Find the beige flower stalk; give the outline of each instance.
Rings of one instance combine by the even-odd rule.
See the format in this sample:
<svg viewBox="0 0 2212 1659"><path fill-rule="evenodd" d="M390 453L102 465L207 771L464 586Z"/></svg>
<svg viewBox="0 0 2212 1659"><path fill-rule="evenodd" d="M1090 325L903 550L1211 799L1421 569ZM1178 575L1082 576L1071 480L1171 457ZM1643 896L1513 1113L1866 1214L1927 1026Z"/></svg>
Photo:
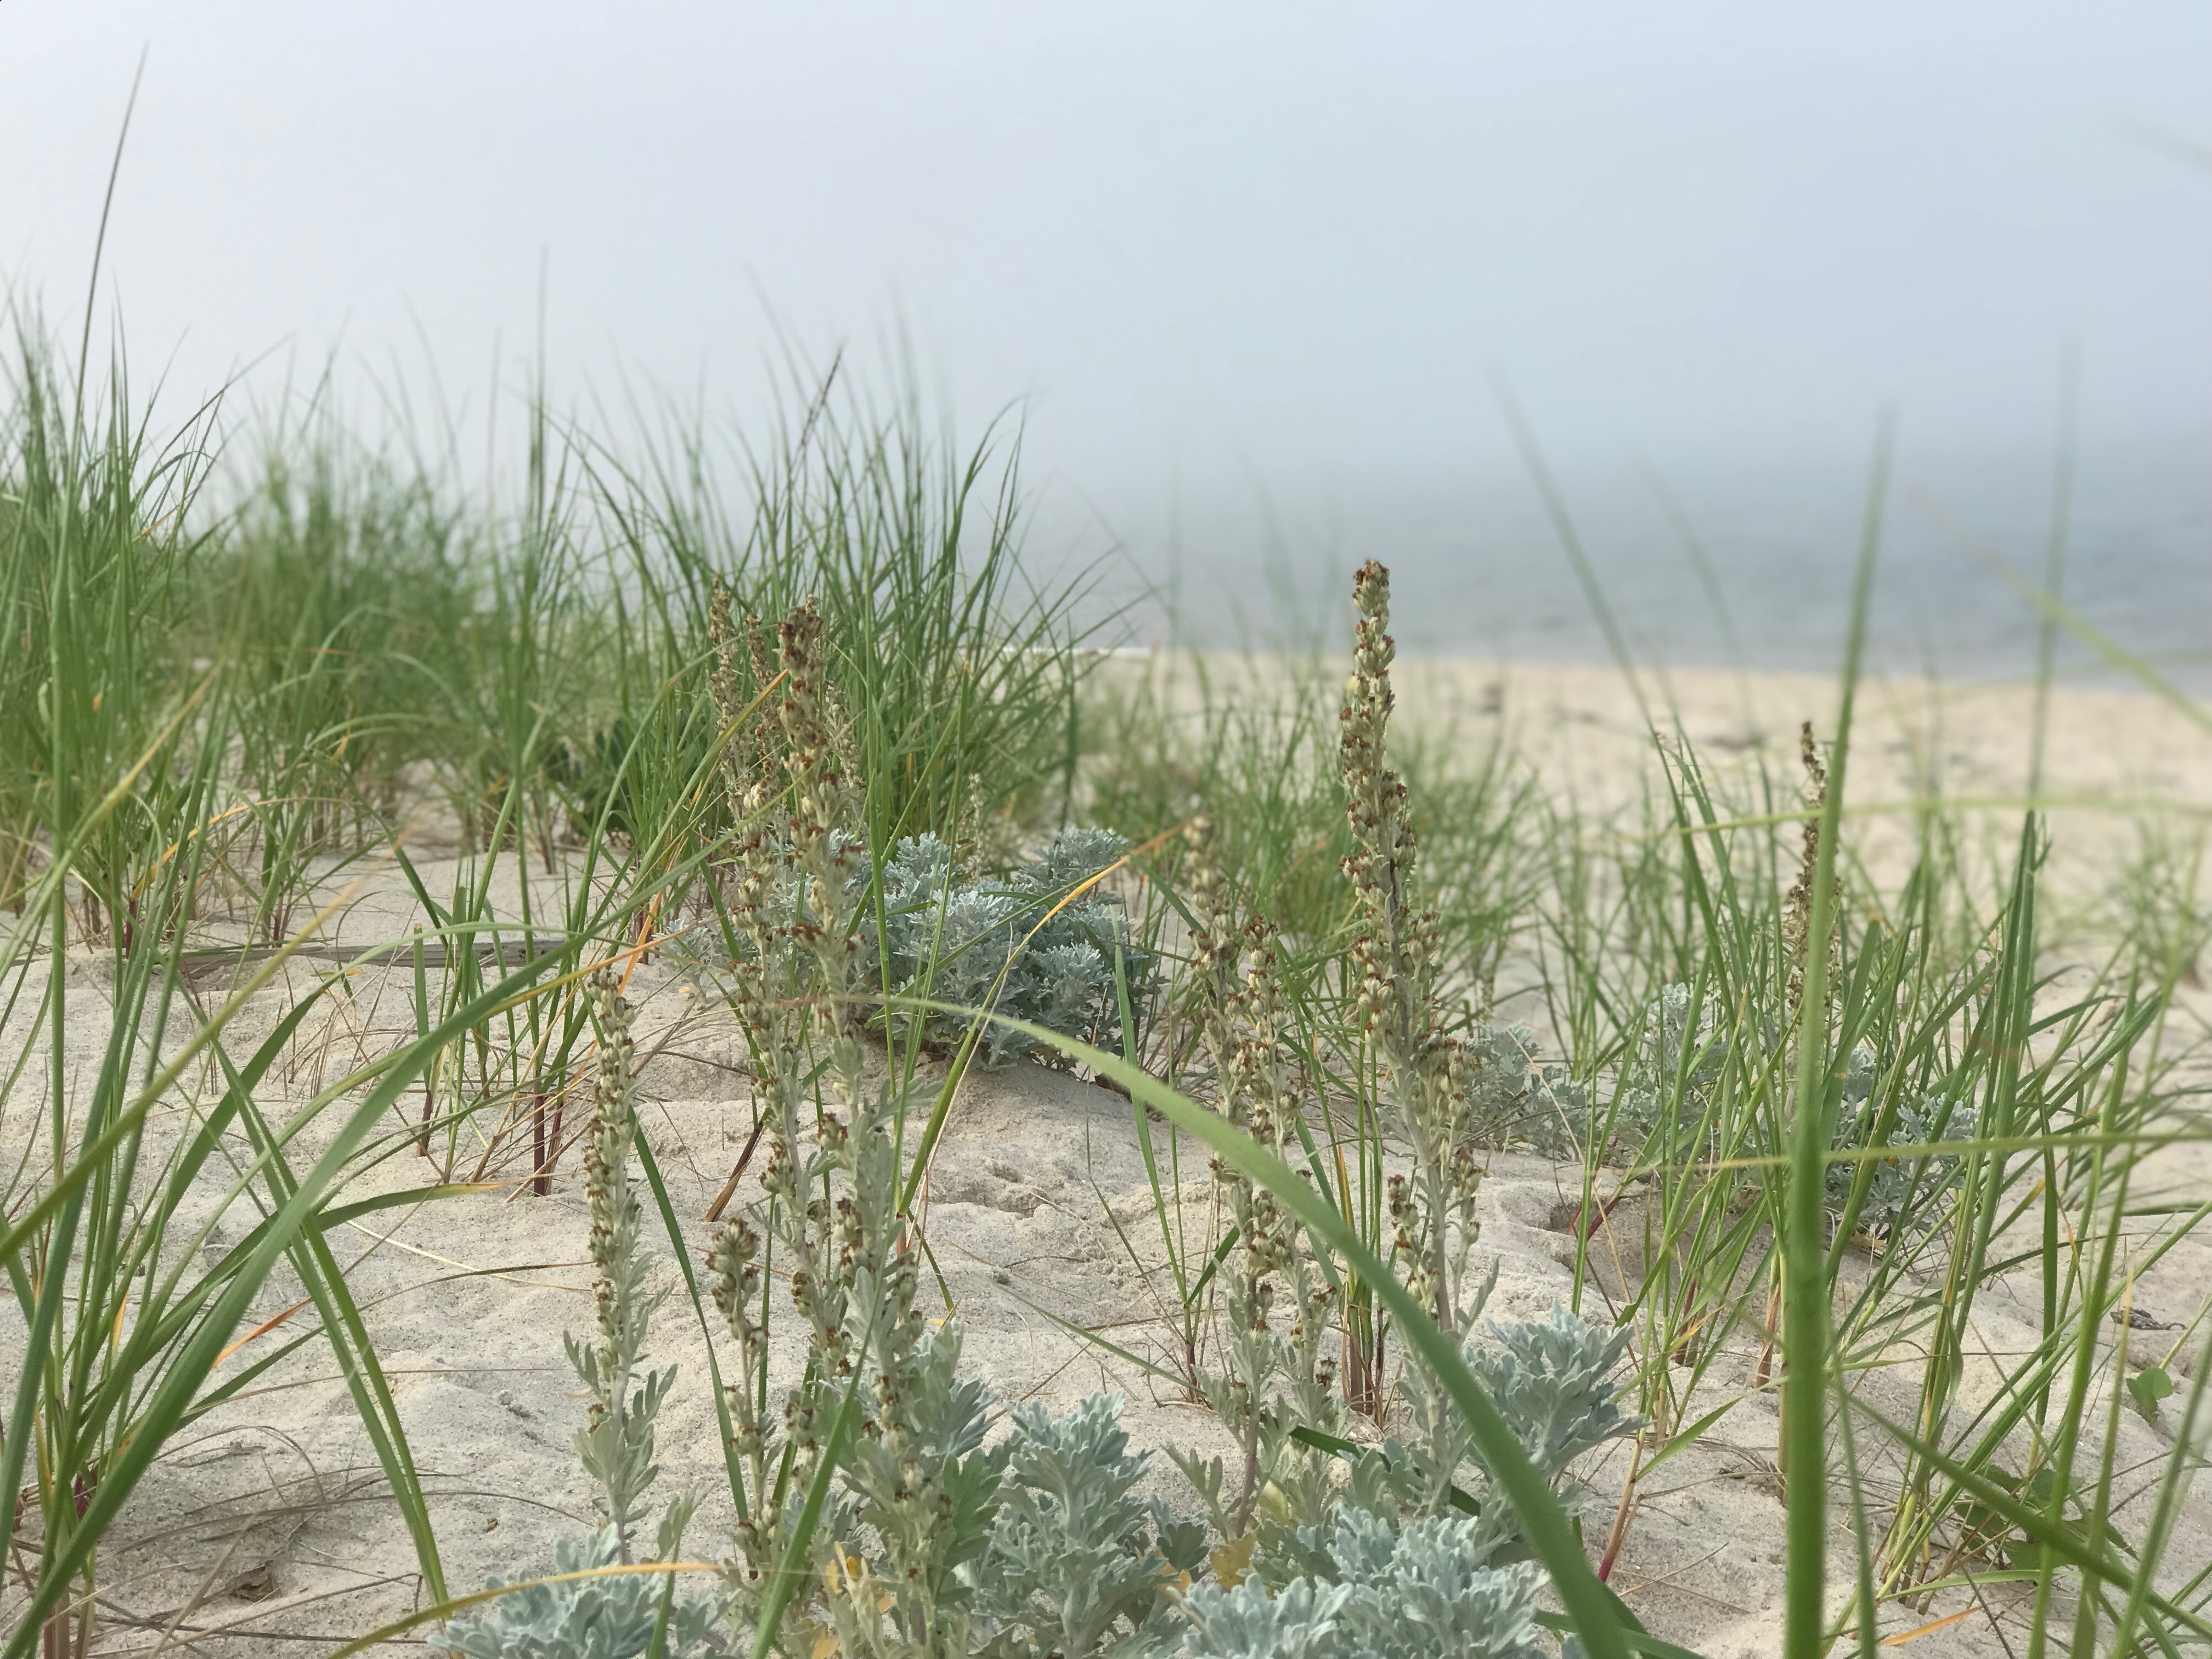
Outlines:
<svg viewBox="0 0 2212 1659"><path fill-rule="evenodd" d="M1387 732L1395 700L1390 675L1395 646L1389 632L1389 574L1371 559L1355 574L1355 649L1340 718L1340 763L1355 847L1341 866L1360 899L1364 925L1350 958L1355 1003L1383 1066L1387 1086L1413 1153L1413 1179L1394 1181L1391 1201L1399 1250L1407 1262L1407 1288L1430 1306L1440 1327L1455 1331L1457 1321L1453 1267L1471 1243L1480 1167L1463 1141L1468 1125L1462 1047L1444 1030L1436 975L1439 955L1438 918L1413 902L1418 841L1406 814L1407 787L1386 762ZM1454 1220L1461 1226L1457 1252L1448 1241Z"/></svg>
<svg viewBox="0 0 2212 1659"><path fill-rule="evenodd" d="M589 1227L587 1249L594 1267L593 1305L599 1340L590 1344L566 1336L566 1352L590 1400L585 1425L575 1437L580 1460L600 1488L599 1506L617 1529L622 1559L627 1559L643 1495L654 1480L653 1419L672 1373L647 1376L634 1395L651 1316L659 1300L648 1289L639 1203L628 1164L636 1124L633 1098L635 1062L628 1009L613 972L603 969L590 981L589 994L599 1030L599 1052L592 1120L583 1152Z"/></svg>
<svg viewBox="0 0 2212 1659"><path fill-rule="evenodd" d="M1218 1157L1212 1166L1238 1236L1235 1267L1222 1276L1230 1328L1226 1376L1207 1385L1208 1396L1236 1436L1243 1458L1239 1489L1231 1506L1237 1532L1249 1526L1262 1482L1262 1453L1277 1378L1298 1397L1296 1417L1309 1423L1326 1419L1334 1369L1320 1355L1329 1291L1313 1270L1303 1231L1268 1193ZM1213 825L1201 817L1188 828L1187 888L1191 899L1193 973L1199 988L1198 1024L1218 1079L1217 1110L1287 1164L1297 1168L1297 1108L1283 1077L1281 1027L1273 930L1255 916L1237 929L1224 880L1213 854ZM1290 1290L1293 1310L1287 1344L1270 1322L1279 1283Z"/></svg>
<svg viewBox="0 0 2212 1659"><path fill-rule="evenodd" d="M584 1153L585 1184L589 1219L588 1249L595 1267L594 1308L604 1342L616 1352L631 1352L635 1345L632 1327L641 1328L644 1311L623 1293L637 1249L640 1207L629 1178L629 1150L636 1123L630 1094L634 1054L627 1009L612 972L604 969L592 977L589 992L601 1032L592 1117Z"/></svg>

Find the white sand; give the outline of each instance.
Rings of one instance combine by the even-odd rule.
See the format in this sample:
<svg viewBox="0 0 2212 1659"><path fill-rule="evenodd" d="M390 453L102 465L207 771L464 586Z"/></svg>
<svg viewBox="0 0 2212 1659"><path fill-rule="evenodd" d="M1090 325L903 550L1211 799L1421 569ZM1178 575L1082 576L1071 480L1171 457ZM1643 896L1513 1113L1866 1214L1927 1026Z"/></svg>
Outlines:
<svg viewBox="0 0 2212 1659"><path fill-rule="evenodd" d="M582 1206L573 1154L549 1198L507 1188L377 1215L331 1238L367 1316L433 1502L448 1582L456 1591L544 1565L553 1540L586 1525L589 1497L568 1445L582 1409L562 1356L562 1333L588 1322ZM1106 1213L1152 1265L1160 1242L1127 1101L1073 1077L1026 1065L963 1082L931 1182L927 1236L968 1337L967 1363L1011 1401L1041 1399L1060 1409L1101 1386L1128 1395L1125 1419L1137 1444L1218 1445L1218 1428L1172 1389L1072 1336L1050 1316L1089 1327L1143 1354L1165 1352L1156 1297ZM422 1599L413 1556L326 1348L310 1342L264 1385L198 1425L149 1476L101 1564L103 1601L154 1629L107 1624L110 1650L154 1649L165 1626L198 1650L312 1653L403 1613ZM1739 1401L1703 1438L1649 1480L1614 1583L1653 1629L1719 1659L1774 1651L1783 1572L1775 1395L1746 1392L1749 1358L1723 1358L1692 1410ZM1650 746L1618 676L1594 670L1407 664L1401 703L1422 719L1451 719L1470 744L1509 733L1557 788L1611 805L1650 769ZM641 1116L696 1262L707 1241L703 1209L730 1170L750 1125L739 1044L729 1018L666 960L640 969L631 988L647 1067ZM1931 767L1954 795L2019 793L2029 696L2018 687L1933 696L1927 688L1870 687L1851 793L1857 801L1905 800ZM2212 741L2147 697L2068 690L2053 703L2048 794L2212 805ZM1571 1242L1554 1217L1578 1189L1577 1171L1518 1154L1497 1158L1483 1196L1480 1256L1500 1264L1494 1316L1540 1316L1571 1290ZM1834 689L1824 679L1675 674L1682 724L1706 756L1793 777L1796 721L1829 719ZM679 1287L655 1325L654 1358L683 1371L659 1426L664 1489L693 1482L708 1495L690 1539L694 1556L720 1556L729 1520L699 1328ZM265 1094L298 1103L352 1061L413 1036L409 971L358 974ZM2188 1320L2212 1289L2212 1247L2179 1249L2138 1287L2137 1300L2166 1320ZM2057 826L2083 893L2135 833L2123 815L2071 809ZM2119 1524L2141 1526L2168 1432L2123 1413ZM2035 1289L2023 1279L1984 1297L1977 1329L1994 1356L2033 1342ZM1916 1653L2004 1653L1972 1597L1947 1594L1927 1618L1971 1611L1912 1646ZM406 892L386 872L343 925L349 940L388 939L404 929ZM80 966L70 1045L89 1064L104 1031L97 962ZM1626 1448L1593 1460L1584 1513L1594 1550L1612 1520ZM315 972L295 966L241 1018L235 1050L270 1029ZM2170 1561L2212 1559L2212 1488L2185 1504ZM363 1176L349 1194L412 1187L438 1173L404 1149ZM2198 1145L2160 1166L2177 1190L2212 1194L2212 1158ZM28 1089L0 1125L12 1158L38 1109ZM1917 1378L1910 1373L1871 1382L1869 1397L1899 1410ZM1201 1158L1182 1167L1194 1222L1210 1200ZM270 1285L255 1311L269 1318L291 1301L289 1282ZM34 1011L18 1006L0 1040L14 1054ZM527 1137L512 1137L496 1178L515 1181ZM1179 1475L1157 1459L1158 1490L1187 1507ZM1850 1572L1849 1530L1837 1514L1836 1582ZM1618 1279L1604 1272L1585 1305L1601 1316ZM433 859L423 868L433 892L451 883L454 864ZM0 1336L11 1373L21 1336L11 1318ZM2017 1608L2016 1589L1990 1590L1990 1609ZM483 1140L471 1130L457 1175L466 1176ZM663 1243L661 1278L678 1284Z"/></svg>

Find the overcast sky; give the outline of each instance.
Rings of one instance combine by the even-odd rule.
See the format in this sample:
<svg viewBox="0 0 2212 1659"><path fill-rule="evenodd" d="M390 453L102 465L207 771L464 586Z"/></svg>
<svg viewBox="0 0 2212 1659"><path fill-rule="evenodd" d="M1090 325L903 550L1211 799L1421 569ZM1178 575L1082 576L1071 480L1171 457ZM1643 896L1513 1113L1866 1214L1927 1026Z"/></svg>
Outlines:
<svg viewBox="0 0 2212 1659"><path fill-rule="evenodd" d="M700 384L732 411L756 406L776 318L812 354L907 330L928 380L970 423L1021 399L1042 471L1106 502L1165 488L1423 485L1504 464L1492 374L1510 376L1549 443L1565 457L1641 454L1669 469L1860 452L1886 399L1922 445L2047 447L2062 349L2079 342L2093 441L2212 434L2212 179L2130 134L2148 127L2212 145L2212 9L2200 3L1453 4L650 4L6 0L0 16L0 279L75 328L112 145L142 48L146 71L117 191L98 317L124 319L139 378L162 363L191 391L272 349L368 364L434 360L451 386L483 387L497 337L523 352L545 259L550 360L558 385Z"/></svg>

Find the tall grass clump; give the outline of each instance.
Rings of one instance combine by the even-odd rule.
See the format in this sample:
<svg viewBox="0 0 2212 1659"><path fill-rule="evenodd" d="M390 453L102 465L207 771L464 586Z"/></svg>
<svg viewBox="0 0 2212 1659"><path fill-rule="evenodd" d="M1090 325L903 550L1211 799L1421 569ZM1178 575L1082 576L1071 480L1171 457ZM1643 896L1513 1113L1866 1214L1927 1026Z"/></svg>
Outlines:
<svg viewBox="0 0 2212 1659"><path fill-rule="evenodd" d="M234 506L196 583L198 655L229 666L237 700L237 778L248 793L250 837L241 841L239 884L253 902L252 933L271 943L283 939L321 859L361 851L406 811L409 770L447 747L445 734L467 722L445 695L453 645L477 598L463 520L433 481L356 451L330 416L312 412L299 429L278 428L264 439L245 498Z"/></svg>
<svg viewBox="0 0 2212 1659"><path fill-rule="evenodd" d="M0 1250L22 1337L0 1434L0 1518L15 1547L9 1655L80 1659L99 1641L102 1544L149 1470L180 1430L235 1397L306 1342L328 1346L410 1535L427 1583L443 1585L438 1550L406 1438L359 1310L323 1235L334 1218L450 1194L438 1183L335 1207L336 1194L365 1165L412 1144L391 1119L398 1097L437 1053L526 994L548 958L501 974L408 1042L282 1109L268 1104L289 1046L336 980L310 987L248 1052L234 1048L229 1028L303 942L298 932L210 1005L186 974L193 929L222 879L219 848L252 781L237 775L242 697L226 659L193 663L183 651L191 582L204 574L191 495L204 477L204 424L157 445L118 373L106 391L62 386L34 345L23 351L0 527L7 628L0 662L11 705L4 772L15 915L0 955L10 1021L0 1118L12 1145ZM313 1318L271 1325L261 1346L217 1376L273 1274L300 1285Z"/></svg>
<svg viewBox="0 0 2212 1659"><path fill-rule="evenodd" d="M19 335L0 475L0 681L9 714L0 734L0 900L23 914L42 860L50 880L65 867L76 933L86 941L128 940L152 864L185 827L192 710L208 687L186 681L171 636L197 546L185 519L204 469L203 422L159 445L133 413L118 368L115 394L87 409L87 391L60 379L36 335Z"/></svg>
<svg viewBox="0 0 2212 1659"><path fill-rule="evenodd" d="M869 789L864 817L870 854L884 857L900 838L932 834L955 846L988 844L1004 856L1017 827L1065 815L1079 737L1078 691L1091 659L1082 647L1102 620L1085 613L1085 574L1039 585L1018 560L1023 526L1018 441L995 432L964 451L931 433L910 397L884 414L830 371L795 424L778 428L769 442L716 448L695 428L683 428L641 465L599 455L595 473L613 548L625 562L626 608L667 665L703 660L714 580L725 581L738 614L778 618L810 595L821 605L832 670L854 714L851 738ZM743 696L758 695L750 659L735 665ZM726 479L743 481L737 501Z"/></svg>

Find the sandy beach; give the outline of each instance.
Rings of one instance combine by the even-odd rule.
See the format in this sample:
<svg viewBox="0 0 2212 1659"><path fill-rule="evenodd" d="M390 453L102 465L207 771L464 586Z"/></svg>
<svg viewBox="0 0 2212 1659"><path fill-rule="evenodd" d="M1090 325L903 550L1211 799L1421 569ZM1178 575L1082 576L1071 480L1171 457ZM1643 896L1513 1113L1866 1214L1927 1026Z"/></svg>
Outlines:
<svg viewBox="0 0 2212 1659"><path fill-rule="evenodd" d="M569 1445L581 1408L561 1339L589 1321L583 1201L572 1152L544 1197L526 1190L527 1137L507 1133L487 1164L490 1125L466 1126L453 1156L418 1157L404 1120L384 1126L385 1154L343 1197L476 1178L484 1189L343 1222L331 1233L406 1423L454 1589L538 1569L589 1517L588 1488ZM1120 1391L1135 1444L1218 1448L1221 1429L1174 1385L1076 1332L1164 1361L1158 1223L1128 1100L1075 1075L1024 1062L963 1080L928 1185L924 1224L937 1276L924 1297L964 1329L966 1364L1009 1403L1037 1399L1062 1410L1096 1389ZM326 1346L313 1340L178 1439L149 1477L103 1557L100 1595L142 1625L109 1650L298 1654L325 1650L421 1604L416 1560ZM1730 1405L1706 1434L1645 1485L1613 1584L1653 1632L1723 1659L1774 1652L1783 1576L1776 1391L1748 1388L1748 1363L1721 1362L1697 1409ZM2050 965L2094 943L2096 891L2153 818L2193 846L2212 807L2212 735L2148 695L2063 688L2051 697L2043 795L2053 804L2054 885L2081 902ZM1406 662L1398 682L1405 715L1471 745L1503 743L1534 767L1544 787L1604 811L1627 811L1659 775L1635 691L1609 669ZM1849 783L1869 869L1882 881L1911 854L1911 802L1934 780L2005 846L2026 788L2032 688L1868 684ZM629 988L643 1054L641 1123L693 1263L707 1245L706 1209L741 1154L750 1126L744 1047L708 971L672 946L636 969ZM1797 723L1832 730L1836 686L1825 678L1679 671L1642 690L1733 798L1747 798L1761 769L1794 787ZM1477 1261L1498 1265L1492 1317L1540 1317L1571 1292L1579 1170L1523 1152L1496 1153L1482 1192ZM686 1553L719 1558L730 1523L702 1332L673 1255L655 1226L656 1281L670 1292L653 1324L652 1360L681 1369L659 1428L664 1490L694 1483L705 1495ZM264 1092L272 1120L357 1062L414 1035L406 958L352 969L311 1018ZM1917 1654L2008 1654L2001 1621L2016 1587L1938 1595ZM1965 1384L1970 1398L2035 1337L2033 1272L2022 1267L1982 1299L1976 1329L1988 1358ZM404 934L414 901L395 869L373 860L325 942L340 950ZM2134 1304L2164 1324L2191 1321L2212 1293L2212 1241L2178 1247L2136 1285ZM2121 1412L2118 1516L2140 1513L2172 1430ZM1601 1319L1636 1273L1634 1203L1614 1212L1583 1310ZM233 1028L233 1052L250 1047L330 968L301 960L254 997ZM259 1327L226 1364L240 1365L307 1325L291 1276L280 1273L253 1309ZM103 956L73 962L70 1047L88 1060L105 1036ZM1579 1469L1584 1528L1602 1537L1624 1480L1625 1443ZM2156 1178L2175 1199L2212 1197L2212 1150L2199 1143L2160 1153ZM2182 1504L2171 1562L2212 1559L2212 1490ZM1185 1153L1180 1192L1194 1226L1217 1201L1202 1158ZM452 885L458 854L426 832L413 851L432 892ZM1887 1412L1910 1411L1911 1376L1871 1375L1866 1396ZM0 1125L10 1158L21 1156L37 1105L27 1089ZM12 1006L0 1042L38 1048L36 996ZM1149 1484L1173 1506L1190 1507L1180 1475L1156 1455ZM1853 1565L1847 1528L1834 1531L1832 1583L1847 1586ZM2194 985L2174 1018L2200 1023L2212 1005ZM11 1320L0 1333L11 1372L22 1334ZM228 969L210 965L202 995L220 998Z"/></svg>

